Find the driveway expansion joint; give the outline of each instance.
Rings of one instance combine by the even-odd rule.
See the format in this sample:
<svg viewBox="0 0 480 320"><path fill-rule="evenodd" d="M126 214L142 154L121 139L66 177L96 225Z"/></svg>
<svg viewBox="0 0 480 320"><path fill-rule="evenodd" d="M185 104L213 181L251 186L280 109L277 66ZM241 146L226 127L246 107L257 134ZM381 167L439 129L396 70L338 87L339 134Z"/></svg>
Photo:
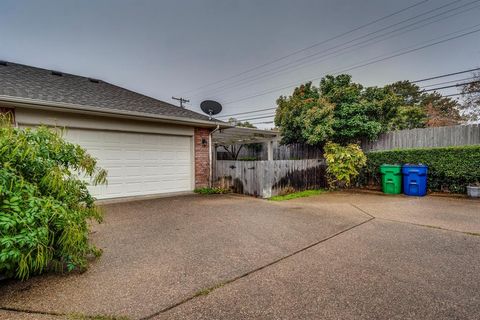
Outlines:
<svg viewBox="0 0 480 320"><path fill-rule="evenodd" d="M471 236L480 236L480 233L464 231L457 230L445 228L437 226L432 225L422 224L411 222L385 218L375 216L355 205L351 203L349 203L350 205L364 214L374 219L375 219L392 222L397 223L407 224L419 227L434 229L445 231L455 232L456 233L460 233Z"/></svg>
<svg viewBox="0 0 480 320"><path fill-rule="evenodd" d="M411 225L424 228L436 229L438 230L459 233L466 235L480 237L480 233L464 231L451 229L441 227L432 225L422 224L404 221L397 220L384 218L376 217L375 216L376 219L396 223L408 224Z"/></svg>
<svg viewBox="0 0 480 320"><path fill-rule="evenodd" d="M55 312L41 311L35 310L31 310L15 308L4 307L0 307L0 310L12 312L19 313L33 314L50 316L59 317L64 317L69 315L67 314L59 313Z"/></svg>
<svg viewBox="0 0 480 320"><path fill-rule="evenodd" d="M342 234L352 230L365 224L375 219L375 217L371 216L369 218L359 223L331 235L296 251L273 261L267 264L252 270L233 278L229 280L224 281L217 284L208 288L197 291L195 294L157 312L147 316L139 319L140 320L148 320L160 315L177 307L188 302L193 300L198 297L207 295L219 288L223 287L236 281L246 277L252 274L274 265L280 262L305 251L309 249L322 243L332 239Z"/></svg>
<svg viewBox="0 0 480 320"><path fill-rule="evenodd" d="M349 203L350 205L365 215L366 215L371 218L373 219L377 218L375 216L366 211L355 205L351 203Z"/></svg>

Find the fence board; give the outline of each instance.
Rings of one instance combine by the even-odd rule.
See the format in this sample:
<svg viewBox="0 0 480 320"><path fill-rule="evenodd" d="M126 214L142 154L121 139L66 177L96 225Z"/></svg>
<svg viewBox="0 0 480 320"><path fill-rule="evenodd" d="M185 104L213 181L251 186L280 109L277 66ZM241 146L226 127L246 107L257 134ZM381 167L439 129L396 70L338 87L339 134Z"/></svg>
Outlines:
<svg viewBox="0 0 480 320"><path fill-rule="evenodd" d="M365 151L388 150L393 149L418 148L427 147L445 147L452 146L475 145L480 144L480 124L465 125L441 127L435 127L396 131L383 134L375 141L366 141L362 142L362 149Z"/></svg>
<svg viewBox="0 0 480 320"><path fill-rule="evenodd" d="M303 160L284 160L262 161L239 161L217 160L214 184L219 187L228 188L232 188L235 192L267 198L281 193L285 188L290 187L296 190L300 190L324 188L327 186L325 174L326 165L323 159L305 159Z"/></svg>
<svg viewBox="0 0 480 320"><path fill-rule="evenodd" d="M321 158L323 151L317 147L313 146L305 145L301 144L281 145L278 140L273 142L273 152L274 160L291 160L310 159L314 159ZM267 147L264 143L261 150L258 150L246 147L243 147L239 153L238 159L247 158L255 158L255 160L267 160L268 157L267 152ZM220 160L233 160L228 153L223 150L223 148L217 148L217 158Z"/></svg>
<svg viewBox="0 0 480 320"><path fill-rule="evenodd" d="M362 141L362 150L367 151L412 148L433 147L461 146L466 145L476 145L480 144L480 124L465 125L442 127L435 127L405 130L389 132L381 135L376 141ZM274 160L286 160L315 159L322 158L323 150L317 147L299 144L285 145L281 145L278 140L273 142ZM265 144L261 150L250 149L245 147L240 151L239 159L246 158L254 158L257 160L267 160L267 148ZM218 148L217 156L219 160L232 160L227 153Z"/></svg>

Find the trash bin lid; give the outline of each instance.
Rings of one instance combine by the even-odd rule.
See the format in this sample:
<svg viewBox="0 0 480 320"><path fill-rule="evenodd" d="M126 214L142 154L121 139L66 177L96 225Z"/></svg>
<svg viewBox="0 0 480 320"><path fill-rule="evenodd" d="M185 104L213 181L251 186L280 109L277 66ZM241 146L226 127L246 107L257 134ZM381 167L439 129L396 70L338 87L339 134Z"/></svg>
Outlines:
<svg viewBox="0 0 480 320"><path fill-rule="evenodd" d="M380 172L383 173L389 172L400 173L401 171L402 166L398 164L382 164L380 167Z"/></svg>
<svg viewBox="0 0 480 320"><path fill-rule="evenodd" d="M399 164L383 164L379 167L382 168L400 168L403 167Z"/></svg>
<svg viewBox="0 0 480 320"><path fill-rule="evenodd" d="M428 168L428 166L424 164L412 164L406 163L408 164L405 164L401 167L408 168Z"/></svg>

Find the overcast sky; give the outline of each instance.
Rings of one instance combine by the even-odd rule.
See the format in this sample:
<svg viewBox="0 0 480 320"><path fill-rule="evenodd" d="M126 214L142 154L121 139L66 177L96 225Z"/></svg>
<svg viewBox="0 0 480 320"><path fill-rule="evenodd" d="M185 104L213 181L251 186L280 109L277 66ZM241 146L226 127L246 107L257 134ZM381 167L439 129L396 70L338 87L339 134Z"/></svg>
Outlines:
<svg viewBox="0 0 480 320"><path fill-rule="evenodd" d="M480 29L480 1L466 0L363 0L168 0L96 0L84 1L62 0L0 0L0 59L97 78L173 103L170 96L181 94L192 101L187 107L200 112L199 103L205 99L216 99L224 105L224 115L275 106L275 100L281 94L289 94L293 88L278 89L367 62ZM402 79L414 80L480 66L480 31L460 38L348 71L356 81L368 85L380 85ZM369 26L301 52L263 67L259 66L336 36L417 3L421 4ZM231 77L253 68L254 70L237 77ZM258 122L271 120L266 118L251 121ZM255 114L260 116L269 112Z"/></svg>

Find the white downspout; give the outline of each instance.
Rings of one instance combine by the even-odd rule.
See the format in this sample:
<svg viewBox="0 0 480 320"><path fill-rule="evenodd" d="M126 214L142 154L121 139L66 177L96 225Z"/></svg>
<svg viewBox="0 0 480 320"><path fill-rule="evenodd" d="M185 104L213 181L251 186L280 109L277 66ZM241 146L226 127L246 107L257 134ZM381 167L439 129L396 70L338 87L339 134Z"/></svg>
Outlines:
<svg viewBox="0 0 480 320"><path fill-rule="evenodd" d="M213 153L212 136L216 131L220 130L220 125L217 124L217 126L215 129L210 132L209 137L209 187L212 187L213 185L213 162L212 164L213 158Z"/></svg>

